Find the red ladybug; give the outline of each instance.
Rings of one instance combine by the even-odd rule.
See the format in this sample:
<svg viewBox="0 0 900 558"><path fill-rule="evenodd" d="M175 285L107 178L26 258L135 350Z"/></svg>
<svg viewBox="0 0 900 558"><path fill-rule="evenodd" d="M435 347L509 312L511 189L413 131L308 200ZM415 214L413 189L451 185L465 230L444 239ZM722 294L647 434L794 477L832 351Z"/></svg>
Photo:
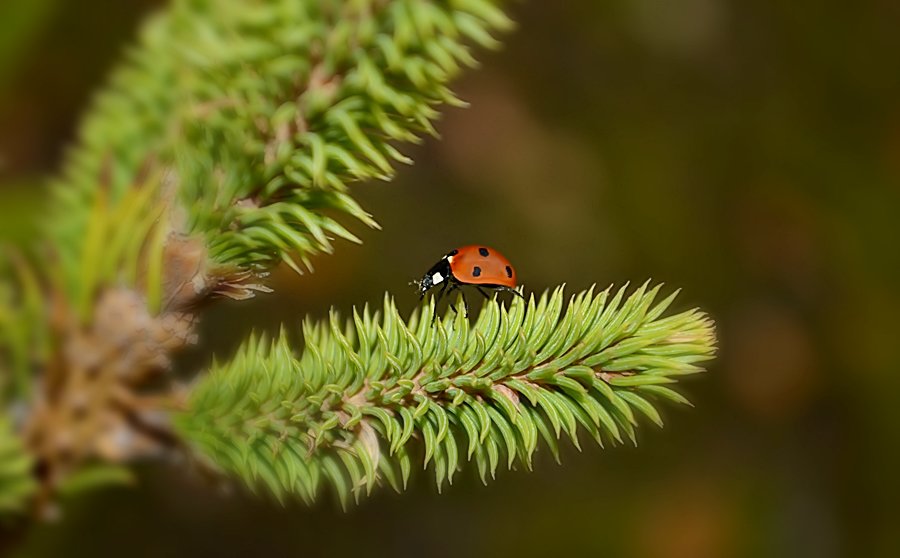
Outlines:
<svg viewBox="0 0 900 558"><path fill-rule="evenodd" d="M509 260L495 249L479 245L470 245L452 250L444 256L424 274L423 278L415 283L418 287L421 300L429 290L441 285L441 289L436 297L435 303L442 297L465 285L474 286L486 299L490 296L484 289L496 291L508 291L524 299L523 295L516 291L516 272ZM463 301L468 315L468 305L463 291L459 290L463 295Z"/></svg>

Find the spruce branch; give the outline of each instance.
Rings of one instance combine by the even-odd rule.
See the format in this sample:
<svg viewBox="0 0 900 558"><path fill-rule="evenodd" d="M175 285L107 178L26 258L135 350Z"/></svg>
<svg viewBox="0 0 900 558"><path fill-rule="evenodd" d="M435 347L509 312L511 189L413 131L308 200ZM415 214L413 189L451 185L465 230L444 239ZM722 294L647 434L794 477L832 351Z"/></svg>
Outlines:
<svg viewBox="0 0 900 558"><path fill-rule="evenodd" d="M333 310L327 321L303 323L304 350L297 356L285 331L274 341L253 335L230 362L218 364L193 390L187 411L177 417L177 428L199 453L254 488L264 487L279 499L295 495L310 503L325 483L332 486L343 505L385 480L398 491L405 487L414 463L432 464L438 489L453 479L463 460L473 461L483 482L494 476L499 465L529 467L540 440L558 460L558 440L564 436L578 446L580 428L599 444L635 441L639 414L662 426L656 402L688 403L684 397L667 386L682 376L702 371L697 364L711 358L715 350L714 325L700 310L662 316L677 292L654 305L660 287L645 284L626 297L626 287L594 293L594 288L573 296L564 312L563 287L526 304L515 299L508 310L495 300L487 302L473 325L460 314L449 314L432 326L430 306L403 321L392 299L386 295L382 312L354 311L351 319L343 322Z"/></svg>
<svg viewBox="0 0 900 558"><path fill-rule="evenodd" d="M100 479L122 479L122 473L97 475L97 471L117 471L116 466L139 457L157 455L172 442L158 397L145 393L146 385L164 386L171 353L193 341L194 316L186 312L180 277L190 276L184 257L192 243L171 230L168 198L161 193L166 180L152 173L113 201L102 183L94 200L85 234L71 243L71 253L49 251L43 261L10 250L0 266L8 280L0 284L0 402L20 409L16 430L34 465L31 472L40 482L34 499L44 513L51 513L56 492L71 491L73 486L93 486Z"/></svg>
<svg viewBox="0 0 900 558"><path fill-rule="evenodd" d="M105 176L111 200L119 199L147 167L168 172L183 208L181 233L202 235L212 261L247 268L267 267L282 260L299 271L298 261L311 268L310 255L332 251L333 237L359 242L334 216L346 213L375 228L376 222L347 193L347 183L373 178L390 179L396 162L410 163L397 144L417 141L422 134L434 134L432 123L441 104L460 104L446 85L464 67L476 64L468 45L497 46L490 33L512 25L492 0L365 0L361 1L323 0L223 1L175 0L170 8L153 19L144 29L139 44L98 99L56 190L53 235L64 252L91 226L88 208L96 194L98 177Z"/></svg>
<svg viewBox="0 0 900 558"><path fill-rule="evenodd" d="M20 511L27 503L29 499L37 490L37 484L31 474L32 459L23 446L20 439L15 435L9 420L0 414L0 519L9 514Z"/></svg>
<svg viewBox="0 0 900 558"><path fill-rule="evenodd" d="M470 46L497 46L490 34L511 25L492 0L271 0L173 0L170 7L151 18L105 89L97 96L59 178L54 181L44 243L34 247L34 265L0 262L0 404L26 406L18 431L41 476L38 503L47 502L84 468L96 471L177 447L163 417L177 397L165 372L175 351L193 341L198 308L211 295L242 299L269 289L259 281L268 267L283 261L295 269L311 268L311 256L332 250L335 237L359 242L339 221L349 215L370 226L378 226L347 192L350 182L393 176L395 162L409 162L399 148L430 133L440 104L459 104L446 85L463 67L475 65ZM147 389L162 390L162 397L152 398ZM118 478L118 473L90 478Z"/></svg>
<svg viewBox="0 0 900 558"><path fill-rule="evenodd" d="M35 269L20 252L0 247L0 274L5 280L0 282L0 404L7 401L27 398L31 393L32 374L35 364L46 360L50 352L46 306L43 289Z"/></svg>
<svg viewBox="0 0 900 558"><path fill-rule="evenodd" d="M461 68L475 65L470 46L495 47L492 33L511 27L495 0L177 0L153 18L90 112L53 192L46 244L32 248L35 256L0 259L0 404L22 409L14 426L0 422L0 511L47 510L58 494L129 480L128 462L182 451L185 443L227 473L281 497L314 500L327 483L344 504L384 481L399 490L406 485L414 462L433 466L438 487L452 480L465 456L486 482L501 464L529 466L540 443L558 458L558 440L565 436L578 446L580 429L601 444L635 440L639 414L661 425L657 401L687 402L668 385L712 356L715 342L712 322L697 310L662 317L675 295L654 303L660 287L581 292L564 309L563 289L506 308L490 300L475 321L449 314L432 326L430 305L404 321L387 295L382 312L354 312L352 318L303 323L304 349L297 355L287 332L272 341L253 335L231 361L216 365L189 390L186 407L168 371L172 354L192 341L201 301L216 295L241 299L269 289L258 281L270 267L283 261L295 269L311 268L311 256L332 250L335 238L359 241L341 222L348 215L372 227L378 226L347 192L351 182L392 177L396 162L408 163L401 146L432 133L440 105L460 103L446 87Z"/></svg>

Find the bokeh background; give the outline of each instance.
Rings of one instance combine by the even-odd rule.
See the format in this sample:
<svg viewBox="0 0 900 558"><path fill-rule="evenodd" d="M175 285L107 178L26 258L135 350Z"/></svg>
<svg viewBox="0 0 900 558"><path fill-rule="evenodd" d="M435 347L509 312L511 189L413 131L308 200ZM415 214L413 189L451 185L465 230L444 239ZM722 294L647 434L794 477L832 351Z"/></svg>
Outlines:
<svg viewBox="0 0 900 558"><path fill-rule="evenodd" d="M354 229L365 241L361 247L342 242L335 255L317 258L315 275L274 274L277 293L243 304L220 303L205 314L202 345L183 356L180 367L185 374L234 349L250 324L260 330L380 299L389 290L408 311L416 301L407 283L453 246L474 242L496 246L514 262L527 289L538 291L565 281L573 289L652 278L683 289L678 309L701 305L718 321L721 351L709 372L681 385L696 409L665 409L666 428L643 427L639 447L565 449L561 467L539 453L534 473L506 472L484 488L471 470L438 496L429 475L418 473L403 496L383 490L345 515L328 499L310 510L215 490L172 464L142 466L137 487L107 490L68 504L62 523L34 526L12 550L14 556L620 556L642 558L900 556L900 352L897 345L900 273L897 214L900 206L900 4L891 0L844 3L768 0L626 0L530 1L510 6L518 27L499 52L482 54L483 68L466 74L456 86L471 108L447 110L438 126L443 137L406 150L417 163L401 170L394 183L359 184L353 193L383 224L383 231ZM44 197L40 180L56 170L81 113L145 15L162 4L154 0L2 0L0 18L0 238L27 240Z"/></svg>

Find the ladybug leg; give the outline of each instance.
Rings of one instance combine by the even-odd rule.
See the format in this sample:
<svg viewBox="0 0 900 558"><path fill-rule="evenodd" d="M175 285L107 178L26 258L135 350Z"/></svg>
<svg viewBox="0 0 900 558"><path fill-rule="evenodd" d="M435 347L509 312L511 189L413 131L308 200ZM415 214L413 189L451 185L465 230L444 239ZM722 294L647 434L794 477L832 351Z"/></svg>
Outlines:
<svg viewBox="0 0 900 558"><path fill-rule="evenodd" d="M448 292L448 295L455 290L459 290L463 301L465 313L464 316L468 318L468 306L467 299L465 295L465 291L458 286L457 284L453 284ZM458 313L458 309L457 309L456 305L452 304L450 306L454 311L454 312Z"/></svg>
<svg viewBox="0 0 900 558"><path fill-rule="evenodd" d="M480 287L476 287L479 293L481 293L486 299L490 299L492 297L487 293L479 286Z"/></svg>
<svg viewBox="0 0 900 558"><path fill-rule="evenodd" d="M451 295L453 291L459 289L458 285L453 284L450 288L448 292L448 296L450 296ZM458 310L455 304L451 303L450 302L450 307L454 312L458 314ZM460 292L462 292L461 289Z"/></svg>
<svg viewBox="0 0 900 558"><path fill-rule="evenodd" d="M500 287L502 290L510 292L515 295L525 300L525 298L523 294L522 294L517 290L513 288L505 286Z"/></svg>
<svg viewBox="0 0 900 558"><path fill-rule="evenodd" d="M447 289L448 283L444 283L441 289L438 293L434 298L434 306L433 315L431 323L434 324L437 315L437 311L438 301L444 296Z"/></svg>

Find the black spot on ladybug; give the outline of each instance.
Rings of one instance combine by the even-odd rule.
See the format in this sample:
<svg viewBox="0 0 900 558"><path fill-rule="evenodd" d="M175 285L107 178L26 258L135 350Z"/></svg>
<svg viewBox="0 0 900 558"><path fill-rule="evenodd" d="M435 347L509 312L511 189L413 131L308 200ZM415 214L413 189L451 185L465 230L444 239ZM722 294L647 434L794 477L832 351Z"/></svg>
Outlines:
<svg viewBox="0 0 900 558"><path fill-rule="evenodd" d="M475 277L479 277L481 273L481 268L477 266L476 265L473 269L472 274Z"/></svg>
<svg viewBox="0 0 900 558"><path fill-rule="evenodd" d="M479 254L483 257L487 257L489 256L489 252L488 249L481 247L483 248L479 248Z"/></svg>
<svg viewBox="0 0 900 558"><path fill-rule="evenodd" d="M506 274L508 278L512 278L512 270L510 266L506 266L505 268Z"/></svg>

